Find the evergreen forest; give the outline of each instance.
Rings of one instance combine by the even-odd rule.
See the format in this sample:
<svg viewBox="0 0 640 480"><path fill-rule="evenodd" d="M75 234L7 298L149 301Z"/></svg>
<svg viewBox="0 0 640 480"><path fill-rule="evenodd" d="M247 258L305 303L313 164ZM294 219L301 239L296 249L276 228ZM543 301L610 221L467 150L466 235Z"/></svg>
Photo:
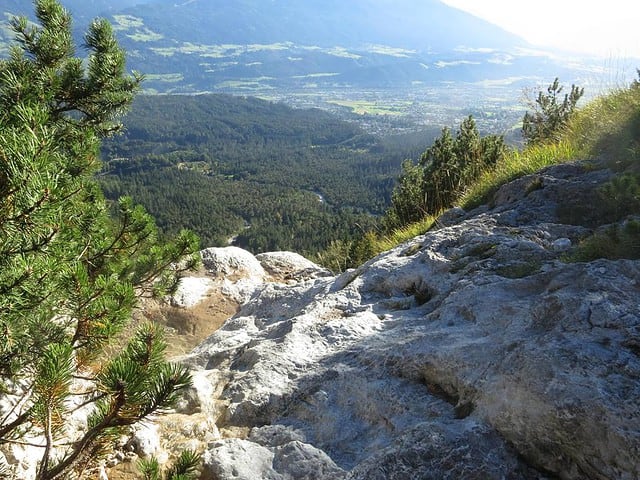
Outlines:
<svg viewBox="0 0 640 480"><path fill-rule="evenodd" d="M125 133L104 142L102 149L104 168L99 180L108 199L115 199L126 194L146 207L165 234L173 234L187 227L199 235L203 247L226 245L231 242L254 252L290 250L310 255L322 250L332 241L353 239L372 229L389 204L394 183L404 158L417 156L438 133L439 127L422 134L384 140L367 133L355 123L345 121L320 109L298 109L256 98L224 95L200 95L196 96L138 96L124 121Z"/></svg>

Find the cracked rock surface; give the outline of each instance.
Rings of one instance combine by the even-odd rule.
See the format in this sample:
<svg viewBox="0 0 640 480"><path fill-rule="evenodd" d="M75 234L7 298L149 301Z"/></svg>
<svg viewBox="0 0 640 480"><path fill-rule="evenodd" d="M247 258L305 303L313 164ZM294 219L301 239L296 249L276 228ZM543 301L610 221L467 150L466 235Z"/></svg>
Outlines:
<svg viewBox="0 0 640 480"><path fill-rule="evenodd" d="M267 283L257 288L234 317L182 360L215 380L222 401L213 413L219 428L242 428L248 435L209 444L206 478L359 479L635 479L640 477L640 283L640 262L628 260L565 263L562 255L590 231L589 217L578 223L566 222L565 202L588 201L595 185L608 179L608 171L589 171L572 164L554 167L502 187L492 204L467 213L459 209L446 213L437 228L371 260L361 267L336 277L308 276L296 283Z"/></svg>
<svg viewBox="0 0 640 480"><path fill-rule="evenodd" d="M201 344L178 360L193 368L193 382L173 413L157 419L157 425L135 433L131 444L138 456L153 454L168 460L187 447L203 452L202 480L439 480L443 479L494 480L636 480L640 473L640 260L619 260L567 263L566 257L585 236L603 227L598 217L596 189L613 174L574 163L552 167L504 185L489 204L468 212L456 207L442 215L434 229L370 260L359 268L336 276L296 254L279 251L255 256L234 247L202 251L204 273L184 281L171 303L175 319L191 319L195 330L222 313L238 311ZM27 447L0 446L0 454L28 479L37 458ZM109 471L109 479L136 478ZM12 407L0 404L0 416ZM219 309L218 300L230 304Z"/></svg>

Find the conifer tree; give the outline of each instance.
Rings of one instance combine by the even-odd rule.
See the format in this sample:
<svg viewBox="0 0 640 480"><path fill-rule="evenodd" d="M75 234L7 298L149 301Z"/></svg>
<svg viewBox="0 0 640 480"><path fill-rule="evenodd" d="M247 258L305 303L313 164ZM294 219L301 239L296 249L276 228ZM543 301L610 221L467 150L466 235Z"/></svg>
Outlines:
<svg viewBox="0 0 640 480"><path fill-rule="evenodd" d="M578 102L584 93L584 88L580 88L574 85L571 86L571 91L562 97L563 86L559 85L559 79L555 77L554 82L547 87L546 93L539 91L535 100L532 104L533 112L526 112L523 121L522 133L525 140L528 144L539 143L547 141L554 141L556 136L567 123L574 111Z"/></svg>
<svg viewBox="0 0 640 480"><path fill-rule="evenodd" d="M454 137L448 128L444 128L441 135L422 156L420 162L424 169L422 187L426 211L433 214L445 208L451 207L465 189L473 183L483 171L495 166L504 156L506 149L502 136L491 135L483 137L479 134L475 121L471 115L461 122L459 129Z"/></svg>
<svg viewBox="0 0 640 480"><path fill-rule="evenodd" d="M392 194L391 205L385 214L383 222L385 227L390 230L418 221L429 214L436 214L442 210L451 207L468 186L473 184L482 173L494 167L505 155L506 147L502 136L490 135L482 137L478 131L475 121L471 115L461 122L460 127L454 136L448 127L443 128L442 133L422 155L417 165L409 160L403 163L402 172Z"/></svg>
<svg viewBox="0 0 640 480"><path fill-rule="evenodd" d="M389 231L420 220L428 214L424 200L424 196L422 188L424 171L423 167L408 159L403 162L401 172L396 185L392 193L391 205L385 213L383 220L384 228Z"/></svg>
<svg viewBox="0 0 640 480"><path fill-rule="evenodd" d="M171 241L162 244L152 218L128 198L121 199L113 215L93 177L100 170L99 151L100 140L119 131L117 119L129 106L143 78L125 74L125 56L114 37L110 24L103 20L93 21L85 37L86 63L75 55L70 16L56 0L36 0L35 5L38 26L21 17L11 21L17 39L7 59L0 60L0 406L0 449L15 442L38 447L40 452L37 480L86 477L111 440L126 428L171 406L180 390L191 382L187 370L164 361L161 329L144 325L121 351L110 358L104 350L128 322L137 299L142 295L167 292L174 286L181 271L194 265L198 241L194 235L184 230ZM91 411L86 429L69 438L69 417L80 407ZM10 476L7 465L0 469Z"/></svg>

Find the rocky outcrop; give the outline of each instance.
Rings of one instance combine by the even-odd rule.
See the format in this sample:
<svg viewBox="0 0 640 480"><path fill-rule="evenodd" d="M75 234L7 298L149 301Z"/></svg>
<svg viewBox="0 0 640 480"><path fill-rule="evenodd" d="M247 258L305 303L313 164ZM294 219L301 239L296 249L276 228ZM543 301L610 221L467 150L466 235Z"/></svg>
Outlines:
<svg viewBox="0 0 640 480"><path fill-rule="evenodd" d="M335 479L585 479L634 479L640 477L640 346L640 262L627 260L568 263L563 257L595 224L583 202L594 202L594 186L606 180L611 173L571 164L551 168L508 184L497 193L493 204L468 213L456 208L443 216L435 229L373 259L361 267L336 277L312 275L293 282L261 283L249 294L237 314L183 360L209 382L215 403L193 394L191 404L214 420L221 433L206 449L204 478Z"/></svg>
<svg viewBox="0 0 640 480"><path fill-rule="evenodd" d="M234 247L205 249L201 252L202 268L196 275L182 278L175 294L161 303L153 299L143 299L143 304L134 321L153 320L164 324L167 329L168 351L174 354L191 350L202 338L207 336L237 309L239 304L248 301L257 290L269 282L285 282L292 285L300 281L328 275L330 273L297 254L288 252L265 253L256 258L247 251ZM174 412L134 426L129 433L116 441L116 451L104 462L110 473L99 472L101 479L128 480L140 477L135 465L137 459L155 456L162 464L175 457L175 452L187 449L203 451L209 443L220 441L224 435L239 434L228 428L221 434L215 421L225 402L220 400L222 384L214 371L201 370L192 372L192 384L179 401ZM34 479L43 448L37 446L40 440L27 437L22 442L0 444L0 465L8 465L13 479ZM313 464L308 461L321 453L310 446L277 445L278 451L274 458L285 459L296 457L290 451L301 452L299 472ZM69 442L85 430L90 407L78 408L81 396L74 399L74 413L67 421ZM21 401L25 391L18 385L10 385L13 394L3 396L0 402L0 418L12 419L15 404ZM78 379L78 390L85 391L92 389L90 384Z"/></svg>
<svg viewBox="0 0 640 480"><path fill-rule="evenodd" d="M193 384L173 413L134 431L112 463L154 454L164 461L186 447L203 452L202 480L304 480L497 479L521 480L640 479L640 261L625 260L570 263L565 256L599 224L594 189L610 177L610 172L568 163L510 182L497 192L492 203L470 212L454 208L441 217L433 230L375 258L359 268L335 277L297 254L277 252L255 256L234 247L203 250L203 272L184 281L171 301L178 320L199 313L199 325L207 322L220 298L239 310L194 350L178 359L193 369ZM8 462L26 472L34 469L26 448L1 448ZM135 478L112 470L109 479Z"/></svg>

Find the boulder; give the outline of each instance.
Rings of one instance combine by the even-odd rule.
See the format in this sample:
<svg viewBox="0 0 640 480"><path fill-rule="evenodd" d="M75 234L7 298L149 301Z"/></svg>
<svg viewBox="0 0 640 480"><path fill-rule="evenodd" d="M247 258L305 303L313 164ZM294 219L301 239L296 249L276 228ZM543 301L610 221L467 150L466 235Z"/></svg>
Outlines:
<svg viewBox="0 0 640 480"><path fill-rule="evenodd" d="M263 279L266 273L258 260L249 252L238 247L229 246L231 247L209 248L201 251L202 263L208 274L214 277L222 277L235 279L246 277Z"/></svg>
<svg viewBox="0 0 640 480"><path fill-rule="evenodd" d="M269 449L255 443L240 439L225 439L212 443L203 455L203 480L233 479L238 480L253 480L257 479L270 480L285 480L272 467L274 455Z"/></svg>
<svg viewBox="0 0 640 480"><path fill-rule="evenodd" d="M301 255L293 252L269 252L256 255L256 258L267 272L275 278L283 280L300 281L314 278L332 276L331 272L326 269L321 267L307 259Z"/></svg>
<svg viewBox="0 0 640 480"><path fill-rule="evenodd" d="M215 410L215 392L213 386L214 380L210 379L207 371L197 371L192 373L192 383L181 396L176 405L175 411L182 414L191 415L198 413L204 413L209 415L213 415Z"/></svg>
<svg viewBox="0 0 640 480"><path fill-rule="evenodd" d="M272 447L246 440L236 438L222 440L211 444L204 454L204 478L213 480L223 478L233 478L239 480L253 480L257 479L280 480L339 480L344 478L346 472L337 466L327 454L309 444L296 440Z"/></svg>
<svg viewBox="0 0 640 480"><path fill-rule="evenodd" d="M133 430L133 435L130 442L134 452L141 458L148 458L152 456L156 456L160 450L161 446L158 425L147 422L135 426Z"/></svg>
<svg viewBox="0 0 640 480"><path fill-rule="evenodd" d="M180 279L176 292L172 295L170 300L172 305L181 308L188 308L193 307L198 304L207 297L207 295L214 289L214 283L212 279L207 277L189 277L188 276Z"/></svg>

